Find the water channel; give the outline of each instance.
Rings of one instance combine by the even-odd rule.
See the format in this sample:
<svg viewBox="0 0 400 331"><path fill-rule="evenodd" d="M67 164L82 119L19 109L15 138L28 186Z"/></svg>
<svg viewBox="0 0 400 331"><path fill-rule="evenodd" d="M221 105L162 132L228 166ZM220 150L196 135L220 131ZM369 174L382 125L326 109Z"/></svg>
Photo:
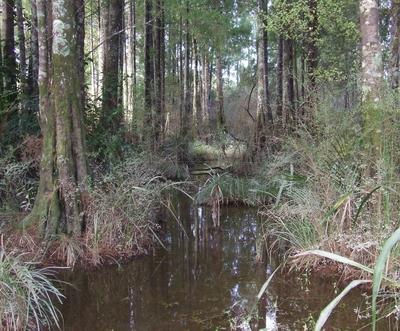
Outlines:
<svg viewBox="0 0 400 331"><path fill-rule="evenodd" d="M222 231L209 231L212 225L211 212L208 207L193 206L190 200L181 197L175 205L177 218L169 217L161 225L165 238L165 249L161 247L148 256L124 265L91 271L74 271L62 276L67 281L74 284L75 288L67 286L65 290L66 299L61 308L63 319L63 331L115 330L155 331L212 330L231 330L242 321L253 304L256 296L269 275L279 264L279 258L266 259L264 263L255 263L258 221L256 209L234 206L222 207L221 212ZM320 311L337 293L338 289L333 282L292 272L285 271L276 273L266 292L258 303L256 311L260 317L258 321L253 321L237 330L310 330ZM357 330L367 324L368 320L358 319L355 311L363 304L362 290L357 289L344 299L328 321L325 330Z"/></svg>

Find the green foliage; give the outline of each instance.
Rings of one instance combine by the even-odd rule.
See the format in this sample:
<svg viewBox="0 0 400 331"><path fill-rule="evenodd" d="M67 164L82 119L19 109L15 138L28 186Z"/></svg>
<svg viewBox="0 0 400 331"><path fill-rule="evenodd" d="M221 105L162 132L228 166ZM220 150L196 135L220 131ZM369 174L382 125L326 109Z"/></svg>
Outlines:
<svg viewBox="0 0 400 331"><path fill-rule="evenodd" d="M270 188L268 184L269 183L261 182L254 178L240 178L228 173L221 173L223 174L214 173L210 169L210 176L207 180L201 187L195 198L196 203L201 204L212 203L216 200L220 204L243 204L251 206L257 206L263 203L273 195L269 191Z"/></svg>
<svg viewBox="0 0 400 331"><path fill-rule="evenodd" d="M3 157L0 157L0 208L5 208L7 207L15 210L28 211L32 209L38 183L38 179L35 174L34 162L22 162L16 159L13 155L17 153L15 148L10 148L7 153L5 153Z"/></svg>
<svg viewBox="0 0 400 331"><path fill-rule="evenodd" d="M55 301L61 301L64 297L51 281L55 279L55 269L49 268L39 268L36 262L24 261L24 254L17 255L12 252L8 253L3 244L3 240L1 240L0 261L0 321L5 330L11 330L16 331L20 330L33 329L39 330L53 326L60 328L60 317L58 309L55 306Z"/></svg>

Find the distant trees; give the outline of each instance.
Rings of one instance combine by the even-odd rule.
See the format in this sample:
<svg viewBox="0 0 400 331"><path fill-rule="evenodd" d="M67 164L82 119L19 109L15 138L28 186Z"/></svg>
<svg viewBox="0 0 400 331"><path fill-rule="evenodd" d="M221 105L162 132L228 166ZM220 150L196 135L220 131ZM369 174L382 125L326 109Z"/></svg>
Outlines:
<svg viewBox="0 0 400 331"><path fill-rule="evenodd" d="M74 225L65 222L66 231L76 233L81 225L85 199L79 189L70 197L64 184L79 188L85 179L85 136L89 138L88 150L100 160L114 160L127 144L157 150L172 133L188 139L213 133L217 137L230 133L261 153L271 147L273 135L283 137L304 128L312 133L319 125L321 104L334 104L337 109L350 110L362 105L363 124L375 153L380 148L379 125L369 132L366 125L380 122L375 100L379 100L383 75L389 74L391 86L397 90L399 73L399 1L378 3L374 0L355 2L348 0L329 1L268 0L249 1L217 0L148 0L140 1L102 0L78 1L60 0L31 2L4 0L0 80L0 120L1 146L16 145L28 134L43 135L42 181L34 213L39 219L39 210L53 213L56 209L51 204L58 199L59 218L66 216ZM75 206L67 212L61 201L69 197ZM392 23L379 28L379 14ZM363 75L362 87L358 85L358 73ZM37 130L36 119L40 119L41 133ZM384 49L379 42L381 36L385 38ZM68 18L62 16L69 11L74 12ZM85 9L87 14L85 22L82 15ZM78 56L72 60L71 52ZM68 37L59 39L61 33Z"/></svg>

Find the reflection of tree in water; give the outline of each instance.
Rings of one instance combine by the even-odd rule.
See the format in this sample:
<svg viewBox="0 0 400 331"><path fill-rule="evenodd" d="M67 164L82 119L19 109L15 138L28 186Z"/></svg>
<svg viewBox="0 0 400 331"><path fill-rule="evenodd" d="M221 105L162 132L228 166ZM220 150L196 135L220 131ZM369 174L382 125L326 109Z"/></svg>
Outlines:
<svg viewBox="0 0 400 331"><path fill-rule="evenodd" d="M260 234L256 210L232 206L222 206L220 217L222 231L209 231L209 227L213 225L210 206L192 206L189 201L180 199L174 206L177 215L176 219L168 216L166 222L162 222L160 230L165 232L165 245L167 249L159 248L156 253L124 266L89 272L74 272L68 280L76 284L78 290L67 287L65 292L68 299L61 308L65 323L64 331L103 330L213 330L219 327L231 328L230 323L241 324L265 281L278 265L279 261L276 255L273 260L269 259L256 244ZM272 328L276 323L280 323L279 330L289 330L302 329L301 325L307 322L310 312L319 312L327 303L329 294L333 287L331 283L322 284L315 282L315 288L296 273L288 274L286 270L276 274L266 292L259 300L256 311L259 317L242 326L241 330L256 330L267 327ZM350 318L351 309L346 309L345 313L340 315L340 324L333 316L334 325L350 325L348 321L354 320L354 314ZM262 262L253 260L260 256Z"/></svg>

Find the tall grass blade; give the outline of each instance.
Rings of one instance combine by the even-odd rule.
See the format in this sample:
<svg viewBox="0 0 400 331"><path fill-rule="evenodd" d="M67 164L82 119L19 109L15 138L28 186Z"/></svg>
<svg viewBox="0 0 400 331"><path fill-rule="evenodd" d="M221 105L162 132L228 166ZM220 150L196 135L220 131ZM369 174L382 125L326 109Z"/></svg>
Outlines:
<svg viewBox="0 0 400 331"><path fill-rule="evenodd" d="M339 208L342 203L348 199L348 197L355 191L350 191L340 198L328 212L325 216L322 222L323 223L325 223L330 216Z"/></svg>
<svg viewBox="0 0 400 331"><path fill-rule="evenodd" d="M354 280L337 296L322 310L316 323L314 327L314 331L320 331L332 312L333 310L338 304L343 297L352 289L358 286L358 285L371 282L371 280Z"/></svg>
<svg viewBox="0 0 400 331"><path fill-rule="evenodd" d="M348 258L332 253L320 250L308 250L310 251L305 251L297 254L293 256L294 258L302 256L311 255L317 255L322 257L331 259L336 261L342 263L353 266L360 269L370 273L373 274L374 270L362 264ZM390 281L392 280L388 279L386 280Z"/></svg>
<svg viewBox="0 0 400 331"><path fill-rule="evenodd" d="M159 244L167 251L168 250L165 246L162 241L152 228L151 227L149 228L152 233L156 239Z"/></svg>
<svg viewBox="0 0 400 331"><path fill-rule="evenodd" d="M278 266L275 270L268 278L263 285L260 290L251 309L250 310L248 315L248 319L250 319L259 301L269 285L273 278L276 272L279 270L281 266Z"/></svg>
<svg viewBox="0 0 400 331"><path fill-rule="evenodd" d="M373 331L375 331L376 327L376 312L377 298L381 284L383 278L387 278L383 274L384 269L390 254L392 248L400 239L400 227L387 239L382 248L382 250L378 258L374 268L373 280L372 299L372 323Z"/></svg>

